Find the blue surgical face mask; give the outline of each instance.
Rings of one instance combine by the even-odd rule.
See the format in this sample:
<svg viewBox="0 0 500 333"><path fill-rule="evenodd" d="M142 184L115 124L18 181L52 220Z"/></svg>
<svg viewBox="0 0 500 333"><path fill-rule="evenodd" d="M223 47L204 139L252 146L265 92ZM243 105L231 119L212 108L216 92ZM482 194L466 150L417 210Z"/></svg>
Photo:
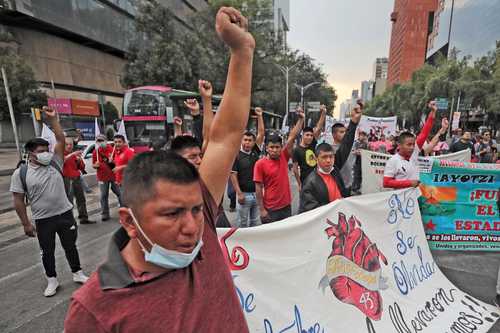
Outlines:
<svg viewBox="0 0 500 333"><path fill-rule="evenodd" d="M201 237L196 246L191 253L184 253L172 250L165 249L157 244L154 244L143 231L133 213L131 209L129 209L130 214L135 224L139 230L151 247L151 251L148 252L139 239L137 239L143 251L146 262L168 269L180 269L189 266L197 256L203 244Z"/></svg>

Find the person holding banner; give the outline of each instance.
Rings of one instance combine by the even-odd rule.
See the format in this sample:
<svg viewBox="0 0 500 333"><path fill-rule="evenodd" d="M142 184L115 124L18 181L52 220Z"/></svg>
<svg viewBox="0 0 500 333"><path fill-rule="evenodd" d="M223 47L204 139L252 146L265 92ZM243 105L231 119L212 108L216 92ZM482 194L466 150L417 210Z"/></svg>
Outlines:
<svg viewBox="0 0 500 333"><path fill-rule="evenodd" d="M92 153L92 165L96 170L96 177L98 181L100 193L101 219L103 222L110 219L109 210L109 189L111 189L118 199L120 206L122 206L121 195L119 186L115 182L115 176L112 170L115 166L113 162L111 162L111 155L113 152L113 147L106 143L106 136L101 134L96 137L95 149Z"/></svg>
<svg viewBox="0 0 500 333"><path fill-rule="evenodd" d="M384 188L389 188L398 189L418 186L419 182L419 175L417 161L418 157L429 134L432 128L434 120L436 116L437 109L437 105L435 101L430 101L428 106L431 110L423 127L416 139L413 133L407 132L401 133L399 137L398 152L390 158L385 167L383 183Z"/></svg>
<svg viewBox="0 0 500 333"><path fill-rule="evenodd" d="M229 46L231 55L224 95L217 116L212 125L206 150L198 172L187 160L172 152L160 151L144 152L133 159L125 170L123 199L126 206L119 209L121 227L113 236L109 246L108 259L91 277L85 286L73 294L63 330L67 333L86 332L98 333L103 332L235 332L244 333L249 331L228 265L221 250L215 227L217 207L223 196L234 159L240 147L241 139L248 120L250 107L253 53L256 43L247 29L247 20L235 9L221 6L216 18L216 30L221 39Z"/></svg>
<svg viewBox="0 0 500 333"><path fill-rule="evenodd" d="M305 180L300 196L300 206L299 210L301 213L314 209L350 195L349 191L346 187L340 172L346 162L351 155L351 152L357 127L361 118L362 112L362 108L354 108L351 114L351 120L349 124L347 132L340 146L335 153L332 146L326 143L322 143L316 148L317 164L316 169Z"/></svg>

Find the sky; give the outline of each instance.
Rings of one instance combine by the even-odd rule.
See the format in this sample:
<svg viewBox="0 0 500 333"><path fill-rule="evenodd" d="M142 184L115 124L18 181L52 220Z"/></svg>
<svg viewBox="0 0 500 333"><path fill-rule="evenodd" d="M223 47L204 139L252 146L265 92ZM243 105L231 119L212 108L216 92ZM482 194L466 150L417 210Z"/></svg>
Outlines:
<svg viewBox="0 0 500 333"><path fill-rule="evenodd" d="M373 63L377 57L388 57L391 28L390 14L393 8L394 0L290 0L290 30L288 34L288 42L292 48L301 50L313 57L318 64L323 64L323 69L328 75L328 81L336 89L338 96L335 109L337 113L341 102L350 97L353 89L360 89L361 81L371 79L373 70Z"/></svg>

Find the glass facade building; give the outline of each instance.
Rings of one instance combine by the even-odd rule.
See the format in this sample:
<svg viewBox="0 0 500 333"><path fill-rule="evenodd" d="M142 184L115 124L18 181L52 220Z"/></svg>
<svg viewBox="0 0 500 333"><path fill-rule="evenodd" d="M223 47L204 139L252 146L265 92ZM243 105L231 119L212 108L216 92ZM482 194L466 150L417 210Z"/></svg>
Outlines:
<svg viewBox="0 0 500 333"><path fill-rule="evenodd" d="M428 41L427 58L431 59L438 53L448 54L450 50L455 49L459 51L459 57L470 55L474 59L482 56L495 49L496 41L500 40L500 1L492 0L440 0L438 9L435 13L434 19L433 30Z"/></svg>

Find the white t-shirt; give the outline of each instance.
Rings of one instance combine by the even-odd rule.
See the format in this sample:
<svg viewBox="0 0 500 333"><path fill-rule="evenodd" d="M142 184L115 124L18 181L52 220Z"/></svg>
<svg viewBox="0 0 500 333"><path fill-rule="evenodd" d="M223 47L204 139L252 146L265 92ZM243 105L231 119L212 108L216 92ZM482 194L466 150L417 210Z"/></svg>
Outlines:
<svg viewBox="0 0 500 333"><path fill-rule="evenodd" d="M384 177L389 177L393 178L397 180L419 180L418 159L420 151L416 146L414 151L409 160L407 160L397 153L391 157L386 164L384 172Z"/></svg>

